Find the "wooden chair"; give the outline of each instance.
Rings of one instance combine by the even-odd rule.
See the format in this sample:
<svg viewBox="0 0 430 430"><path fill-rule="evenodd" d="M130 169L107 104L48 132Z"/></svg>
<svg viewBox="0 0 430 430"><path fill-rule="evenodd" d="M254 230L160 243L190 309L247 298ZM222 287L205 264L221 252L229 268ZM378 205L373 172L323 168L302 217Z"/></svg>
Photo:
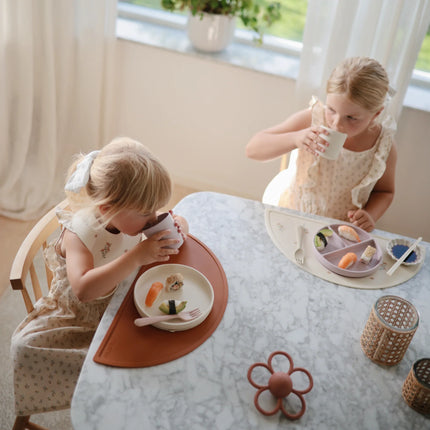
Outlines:
<svg viewBox="0 0 430 430"><path fill-rule="evenodd" d="M47 240L55 231L59 227L59 223L55 213L58 208L65 208L67 204L65 200L52 209L39 220L23 241L13 261L9 277L11 285L14 290L20 290L22 294L27 312L30 313L34 308L34 303L48 292L52 281L53 275L49 268L45 265L46 280L40 278L35 269L34 260L37 254L47 246ZM17 416L12 430L21 430L25 429L36 430L47 430L47 429L34 423L30 422L30 416ZM31 283L27 283L28 274L30 274ZM46 285L44 295L41 285Z"/></svg>

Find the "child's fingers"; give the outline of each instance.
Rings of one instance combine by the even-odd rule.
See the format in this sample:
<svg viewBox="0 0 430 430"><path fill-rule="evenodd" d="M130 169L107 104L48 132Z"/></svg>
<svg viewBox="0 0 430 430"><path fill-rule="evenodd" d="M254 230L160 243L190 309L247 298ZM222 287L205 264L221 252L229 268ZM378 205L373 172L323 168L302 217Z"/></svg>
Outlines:
<svg viewBox="0 0 430 430"><path fill-rule="evenodd" d="M177 228L177 232L182 236L183 240L186 240L187 236L182 230L182 228L179 224L175 224L176 228Z"/></svg>
<svg viewBox="0 0 430 430"><path fill-rule="evenodd" d="M317 129L317 133L320 134L330 135L329 134L328 130L327 130L324 128L320 126Z"/></svg>
<svg viewBox="0 0 430 430"><path fill-rule="evenodd" d="M306 135L306 137L302 144L307 151L315 155L317 155L317 150L324 152L325 148L320 145L318 141L318 136L315 132L311 131L307 137Z"/></svg>
<svg viewBox="0 0 430 430"><path fill-rule="evenodd" d="M329 142L327 140L320 136L322 134L327 135L329 134L325 131L327 130L323 130L323 132L318 132L318 136L316 141L319 146L325 148L329 146Z"/></svg>
<svg viewBox="0 0 430 430"><path fill-rule="evenodd" d="M184 240L186 240L187 235L189 227L187 221L182 217L178 215L173 216L175 220L174 224L176 228L178 233L180 233Z"/></svg>
<svg viewBox="0 0 430 430"><path fill-rule="evenodd" d="M373 230L373 226L372 223L367 220L366 220L359 222L360 221L355 221L353 224L362 229L369 232Z"/></svg>
<svg viewBox="0 0 430 430"><path fill-rule="evenodd" d="M178 220L178 216L174 215L173 214L174 221L174 225L177 230L178 233L182 232L181 231L181 226Z"/></svg>
<svg viewBox="0 0 430 430"><path fill-rule="evenodd" d="M174 248L171 248L169 247L173 246L177 245L180 241L177 239L163 239L159 241L160 248L167 249L169 250L169 253L171 254L173 253L174 254L178 253L178 250ZM174 251L172 252L170 252L170 251Z"/></svg>
<svg viewBox="0 0 430 430"><path fill-rule="evenodd" d="M350 221L356 226L361 228L366 231L370 232L371 231L375 228L375 224L372 217L371 217L369 213L364 210L360 209L355 211L350 211L352 214L351 218L350 216ZM348 215L349 217L349 212Z"/></svg>
<svg viewBox="0 0 430 430"><path fill-rule="evenodd" d="M160 240L164 237L169 235L171 233L169 229L167 229L156 233L148 238L155 241L159 241Z"/></svg>
<svg viewBox="0 0 430 430"><path fill-rule="evenodd" d="M363 211L361 210L349 210L347 213L347 215L351 222L356 221L361 218L362 214L363 216Z"/></svg>
<svg viewBox="0 0 430 430"><path fill-rule="evenodd" d="M177 241L173 239L165 239L167 240L162 240L158 242L157 242L160 246L159 245L155 251L154 249L154 258L158 261L168 261L170 258L170 256L178 254L178 249L174 248L170 248L169 246L176 244Z"/></svg>
<svg viewBox="0 0 430 430"><path fill-rule="evenodd" d="M357 210L354 215L354 219L361 222L364 222L369 219L369 215L366 211L362 210Z"/></svg>

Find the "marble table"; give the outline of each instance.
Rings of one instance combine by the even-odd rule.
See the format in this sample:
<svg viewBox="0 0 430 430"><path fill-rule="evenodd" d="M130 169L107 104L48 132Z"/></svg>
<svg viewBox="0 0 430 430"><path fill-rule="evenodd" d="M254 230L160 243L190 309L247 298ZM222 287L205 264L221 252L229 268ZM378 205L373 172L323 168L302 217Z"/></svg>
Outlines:
<svg viewBox="0 0 430 430"><path fill-rule="evenodd" d="M182 358L158 366L136 369L113 368L95 363L93 357L129 287L131 280L123 282L117 291L103 318L92 343L74 394L71 411L72 422L75 430L184 429L299 429L430 429L430 420L410 408L401 397L402 385L414 360L430 356L430 246L426 242L426 261L419 273L407 282L385 290L364 290L348 288L331 283L302 270L282 254L272 242L266 231L264 217L265 207L262 203L222 194L204 192L189 195L176 206L175 212L188 218L191 233L210 247L223 265L229 284L229 300L223 319L213 335L198 348ZM256 389L247 381L247 370L255 361L266 362L270 353L277 350L287 351L292 357L295 365L308 369L313 374L314 388L305 396L307 411L298 421L289 421L279 413L268 417L258 413L253 404ZM381 296L388 294L398 295L412 302L420 312L420 325L401 363L391 368L372 363L362 352L359 339L373 303ZM396 236L378 230L387 237Z"/></svg>

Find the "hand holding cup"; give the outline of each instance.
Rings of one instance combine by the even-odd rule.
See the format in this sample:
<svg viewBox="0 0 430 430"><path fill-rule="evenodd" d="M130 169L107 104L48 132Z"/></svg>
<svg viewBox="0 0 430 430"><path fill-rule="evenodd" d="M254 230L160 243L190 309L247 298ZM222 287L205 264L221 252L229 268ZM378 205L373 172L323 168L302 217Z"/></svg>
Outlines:
<svg viewBox="0 0 430 430"><path fill-rule="evenodd" d="M166 212L158 215L156 223L147 228L146 228L141 232L148 238L158 232L165 230L169 230L169 234L168 234L161 239L174 239L179 241L175 244L168 247L177 249L181 247L184 241L184 238L181 232L181 230L178 224L175 220L170 212Z"/></svg>
<svg viewBox="0 0 430 430"><path fill-rule="evenodd" d="M328 134L320 133L319 137L325 140L328 144L328 146L325 146L325 151L316 151L319 155L327 159L332 160L336 160L338 157L347 137L347 134L331 129L325 126L320 126L329 133Z"/></svg>

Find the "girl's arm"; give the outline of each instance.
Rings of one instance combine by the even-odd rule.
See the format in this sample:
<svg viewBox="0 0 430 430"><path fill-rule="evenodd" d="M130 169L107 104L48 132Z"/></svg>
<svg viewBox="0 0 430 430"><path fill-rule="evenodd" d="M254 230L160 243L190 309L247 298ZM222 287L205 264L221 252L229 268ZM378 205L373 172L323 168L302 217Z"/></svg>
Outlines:
<svg viewBox="0 0 430 430"><path fill-rule="evenodd" d="M372 231L375 227L376 222L386 211L392 202L395 190L395 170L397 158L397 150L394 142L386 163L386 169L383 175L376 184L370 195L369 199L365 207L362 209L347 212L351 222L367 231Z"/></svg>
<svg viewBox="0 0 430 430"><path fill-rule="evenodd" d="M312 113L311 109L306 109L294 114L278 125L261 131L254 135L248 143L246 147L246 156L252 159L262 161L266 161L274 159L297 148L302 148L314 153L317 148L318 135L323 131L316 127L311 127ZM325 143L323 139L321 143Z"/></svg>
<svg viewBox="0 0 430 430"><path fill-rule="evenodd" d="M159 261L169 261L170 255L179 253L178 249L163 248L176 242L172 239L167 239L159 240L169 231L162 231L139 243L133 248L116 259L104 265L95 268L92 255L77 235L66 229L63 239L62 250L66 260L67 275L73 291L79 300L83 302L87 302L109 294L116 286L120 282L126 278L137 269L141 266Z"/></svg>

